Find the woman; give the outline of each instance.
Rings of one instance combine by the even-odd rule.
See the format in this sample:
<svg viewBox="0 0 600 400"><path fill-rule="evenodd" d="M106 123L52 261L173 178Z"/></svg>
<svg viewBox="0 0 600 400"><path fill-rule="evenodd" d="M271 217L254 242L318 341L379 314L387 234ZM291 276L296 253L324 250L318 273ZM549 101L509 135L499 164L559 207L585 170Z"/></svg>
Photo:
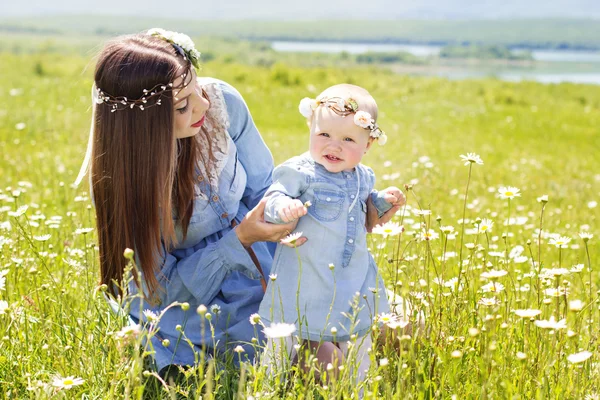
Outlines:
<svg viewBox="0 0 600 400"><path fill-rule="evenodd" d="M276 242L294 229L295 223L274 225L264 222L263 194L271 183L273 159L255 126L242 96L230 85L214 79L195 77L199 54L188 36L155 28L146 33L116 38L105 46L97 63L93 90L94 112L87 155L76 183L80 182L90 164L90 176L98 230L101 280L115 297L123 293L115 282L121 282L127 261L123 256L124 249L132 247L141 279L129 283L129 294L139 294L128 311L135 322L146 323L174 302L189 302L189 308L170 307L160 319L158 333L151 339L158 371L172 364L192 366L195 362L194 354L206 346L209 354L222 353L233 346L248 343L257 334L248 317L256 312L264 293L264 277L269 275L273 255L265 242ZM200 316L195 312L200 304L213 310L214 337L208 328L203 329ZM253 346L244 345L245 354L252 359L254 353Z"/></svg>

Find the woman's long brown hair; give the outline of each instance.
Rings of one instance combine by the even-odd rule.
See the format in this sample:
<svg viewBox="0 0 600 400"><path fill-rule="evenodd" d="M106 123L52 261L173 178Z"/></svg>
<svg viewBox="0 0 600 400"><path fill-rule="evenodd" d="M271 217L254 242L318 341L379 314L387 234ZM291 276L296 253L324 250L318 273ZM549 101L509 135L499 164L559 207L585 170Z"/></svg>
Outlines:
<svg viewBox="0 0 600 400"><path fill-rule="evenodd" d="M177 140L174 135L173 97L179 89L174 88L161 96L162 104L141 110L137 107L111 112L110 105L100 104L96 106L91 169L91 182L96 212L99 245L101 280L115 296L122 294L120 286L127 261L122 254L126 248L134 249L137 267L141 269L146 290L141 290L149 300L155 299L159 285L157 277L166 252L176 243L173 215L177 216L185 238L193 210L194 186L198 171L197 167L200 153L198 136ZM135 99L142 97L144 89L173 82L182 72L181 65L187 65L189 83L191 65L180 57L171 44L161 39L142 34L118 38L108 43L100 54L95 73L95 85L105 93Z"/></svg>

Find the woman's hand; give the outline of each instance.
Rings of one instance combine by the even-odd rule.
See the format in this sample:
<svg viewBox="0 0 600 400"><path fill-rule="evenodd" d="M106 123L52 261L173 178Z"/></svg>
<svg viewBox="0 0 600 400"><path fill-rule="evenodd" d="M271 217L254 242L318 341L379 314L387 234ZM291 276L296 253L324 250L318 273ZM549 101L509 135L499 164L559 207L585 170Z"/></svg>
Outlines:
<svg viewBox="0 0 600 400"><path fill-rule="evenodd" d="M238 238L244 247L250 247L253 243L263 241L277 242L288 235L293 232L298 222L298 220L285 224L273 224L269 223L264 220L264 212L267 199L263 198L255 208L249 211L239 225L235 228ZM307 239L301 236L296 242L296 247L305 243Z"/></svg>
<svg viewBox="0 0 600 400"><path fill-rule="evenodd" d="M386 212L380 217L378 217L378 212L372 201L372 200L369 196L367 203L367 207L366 226L367 232L371 232L374 227L385 223L391 220L395 214L401 207L401 205L393 205L391 209Z"/></svg>

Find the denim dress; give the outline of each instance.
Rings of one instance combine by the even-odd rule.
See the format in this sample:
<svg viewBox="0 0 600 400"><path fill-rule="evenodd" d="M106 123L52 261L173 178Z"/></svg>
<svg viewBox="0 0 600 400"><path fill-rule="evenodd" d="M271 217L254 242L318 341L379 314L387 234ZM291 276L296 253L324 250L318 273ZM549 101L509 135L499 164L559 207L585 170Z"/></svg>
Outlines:
<svg viewBox="0 0 600 400"><path fill-rule="evenodd" d="M270 281L259 311L262 320L267 323L280 322L296 324L297 334L302 339L332 341L346 341L352 334L363 335L368 331L376 314L389 311L384 285L373 258L367 248L366 214L367 208L366 201L370 195L380 215L391 208L380 193L374 190L375 176L372 169L360 164L351 172L331 173L305 153L287 161L275 169L273 175L274 182L266 193L268 200L265 211L265 220L274 223L283 223L277 214L282 198L289 197L312 202L307 215L300 218L296 230L309 240L297 249L278 244L275 254L271 273L278 276ZM337 333L331 331L335 326Z"/></svg>
<svg viewBox="0 0 600 400"><path fill-rule="evenodd" d="M159 331L150 342L158 370L170 364L193 365L199 360L195 357L205 346L208 357L236 356L231 350L236 344L244 347L243 358L254 359L254 346L248 343L256 336L262 341L262 333L249 323L250 315L257 312L263 293L260 280L261 275L231 225L233 220L239 223L250 209L257 205L272 181L273 161L271 154L261 137L241 96L233 87L221 81L203 78L198 80L209 96L211 105L207 113L206 125L213 148L221 153L216 155L218 176L198 180L192 215L185 241L180 226L175 227L179 242L170 252L163 252L163 265L157 277L162 289L158 291L160 304L151 304L136 297L129 311L132 320L143 325L148 323L144 309L160 315L172 302L188 302L190 307L186 311L179 307L171 307L166 311L158 324ZM259 242L251 245L264 271L267 275L271 268L274 246ZM208 323L203 323L196 311L199 305L205 305L212 314L213 334ZM129 290L135 294L138 288L132 283ZM171 342L167 347L162 345L163 338Z"/></svg>

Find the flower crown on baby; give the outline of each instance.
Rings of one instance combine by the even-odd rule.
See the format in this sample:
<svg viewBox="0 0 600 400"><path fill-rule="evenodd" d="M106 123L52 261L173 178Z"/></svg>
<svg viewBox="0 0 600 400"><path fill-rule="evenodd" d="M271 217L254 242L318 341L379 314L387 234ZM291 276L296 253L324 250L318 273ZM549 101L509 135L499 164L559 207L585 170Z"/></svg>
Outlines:
<svg viewBox="0 0 600 400"><path fill-rule="evenodd" d="M136 99L129 99L124 96L118 96L110 94L95 86L93 93L95 103L108 105L112 113L120 110L138 108L141 110L154 106L159 106L162 104L161 97L167 92L176 89L181 90L184 85L187 71L178 76L182 79L182 84L178 87L174 87L172 82L166 83L160 83L149 89L144 89L141 97ZM199 69L199 64L201 53L196 49L194 44L190 37L182 33L172 31L168 31L160 28L152 28L145 33L148 35L153 36L161 39L171 44L175 50L185 61L189 61L194 68Z"/></svg>
<svg viewBox="0 0 600 400"><path fill-rule="evenodd" d="M322 105L327 107L339 115L344 117L354 113L354 124L369 131L372 138L376 139L380 145L384 145L387 141L387 135L381 130L376 122L368 112L358 110L359 106L356 100L352 98L345 99L340 97L323 97L319 99L313 99L306 97L300 101L299 108L300 113L307 119L311 117L316 109Z"/></svg>

